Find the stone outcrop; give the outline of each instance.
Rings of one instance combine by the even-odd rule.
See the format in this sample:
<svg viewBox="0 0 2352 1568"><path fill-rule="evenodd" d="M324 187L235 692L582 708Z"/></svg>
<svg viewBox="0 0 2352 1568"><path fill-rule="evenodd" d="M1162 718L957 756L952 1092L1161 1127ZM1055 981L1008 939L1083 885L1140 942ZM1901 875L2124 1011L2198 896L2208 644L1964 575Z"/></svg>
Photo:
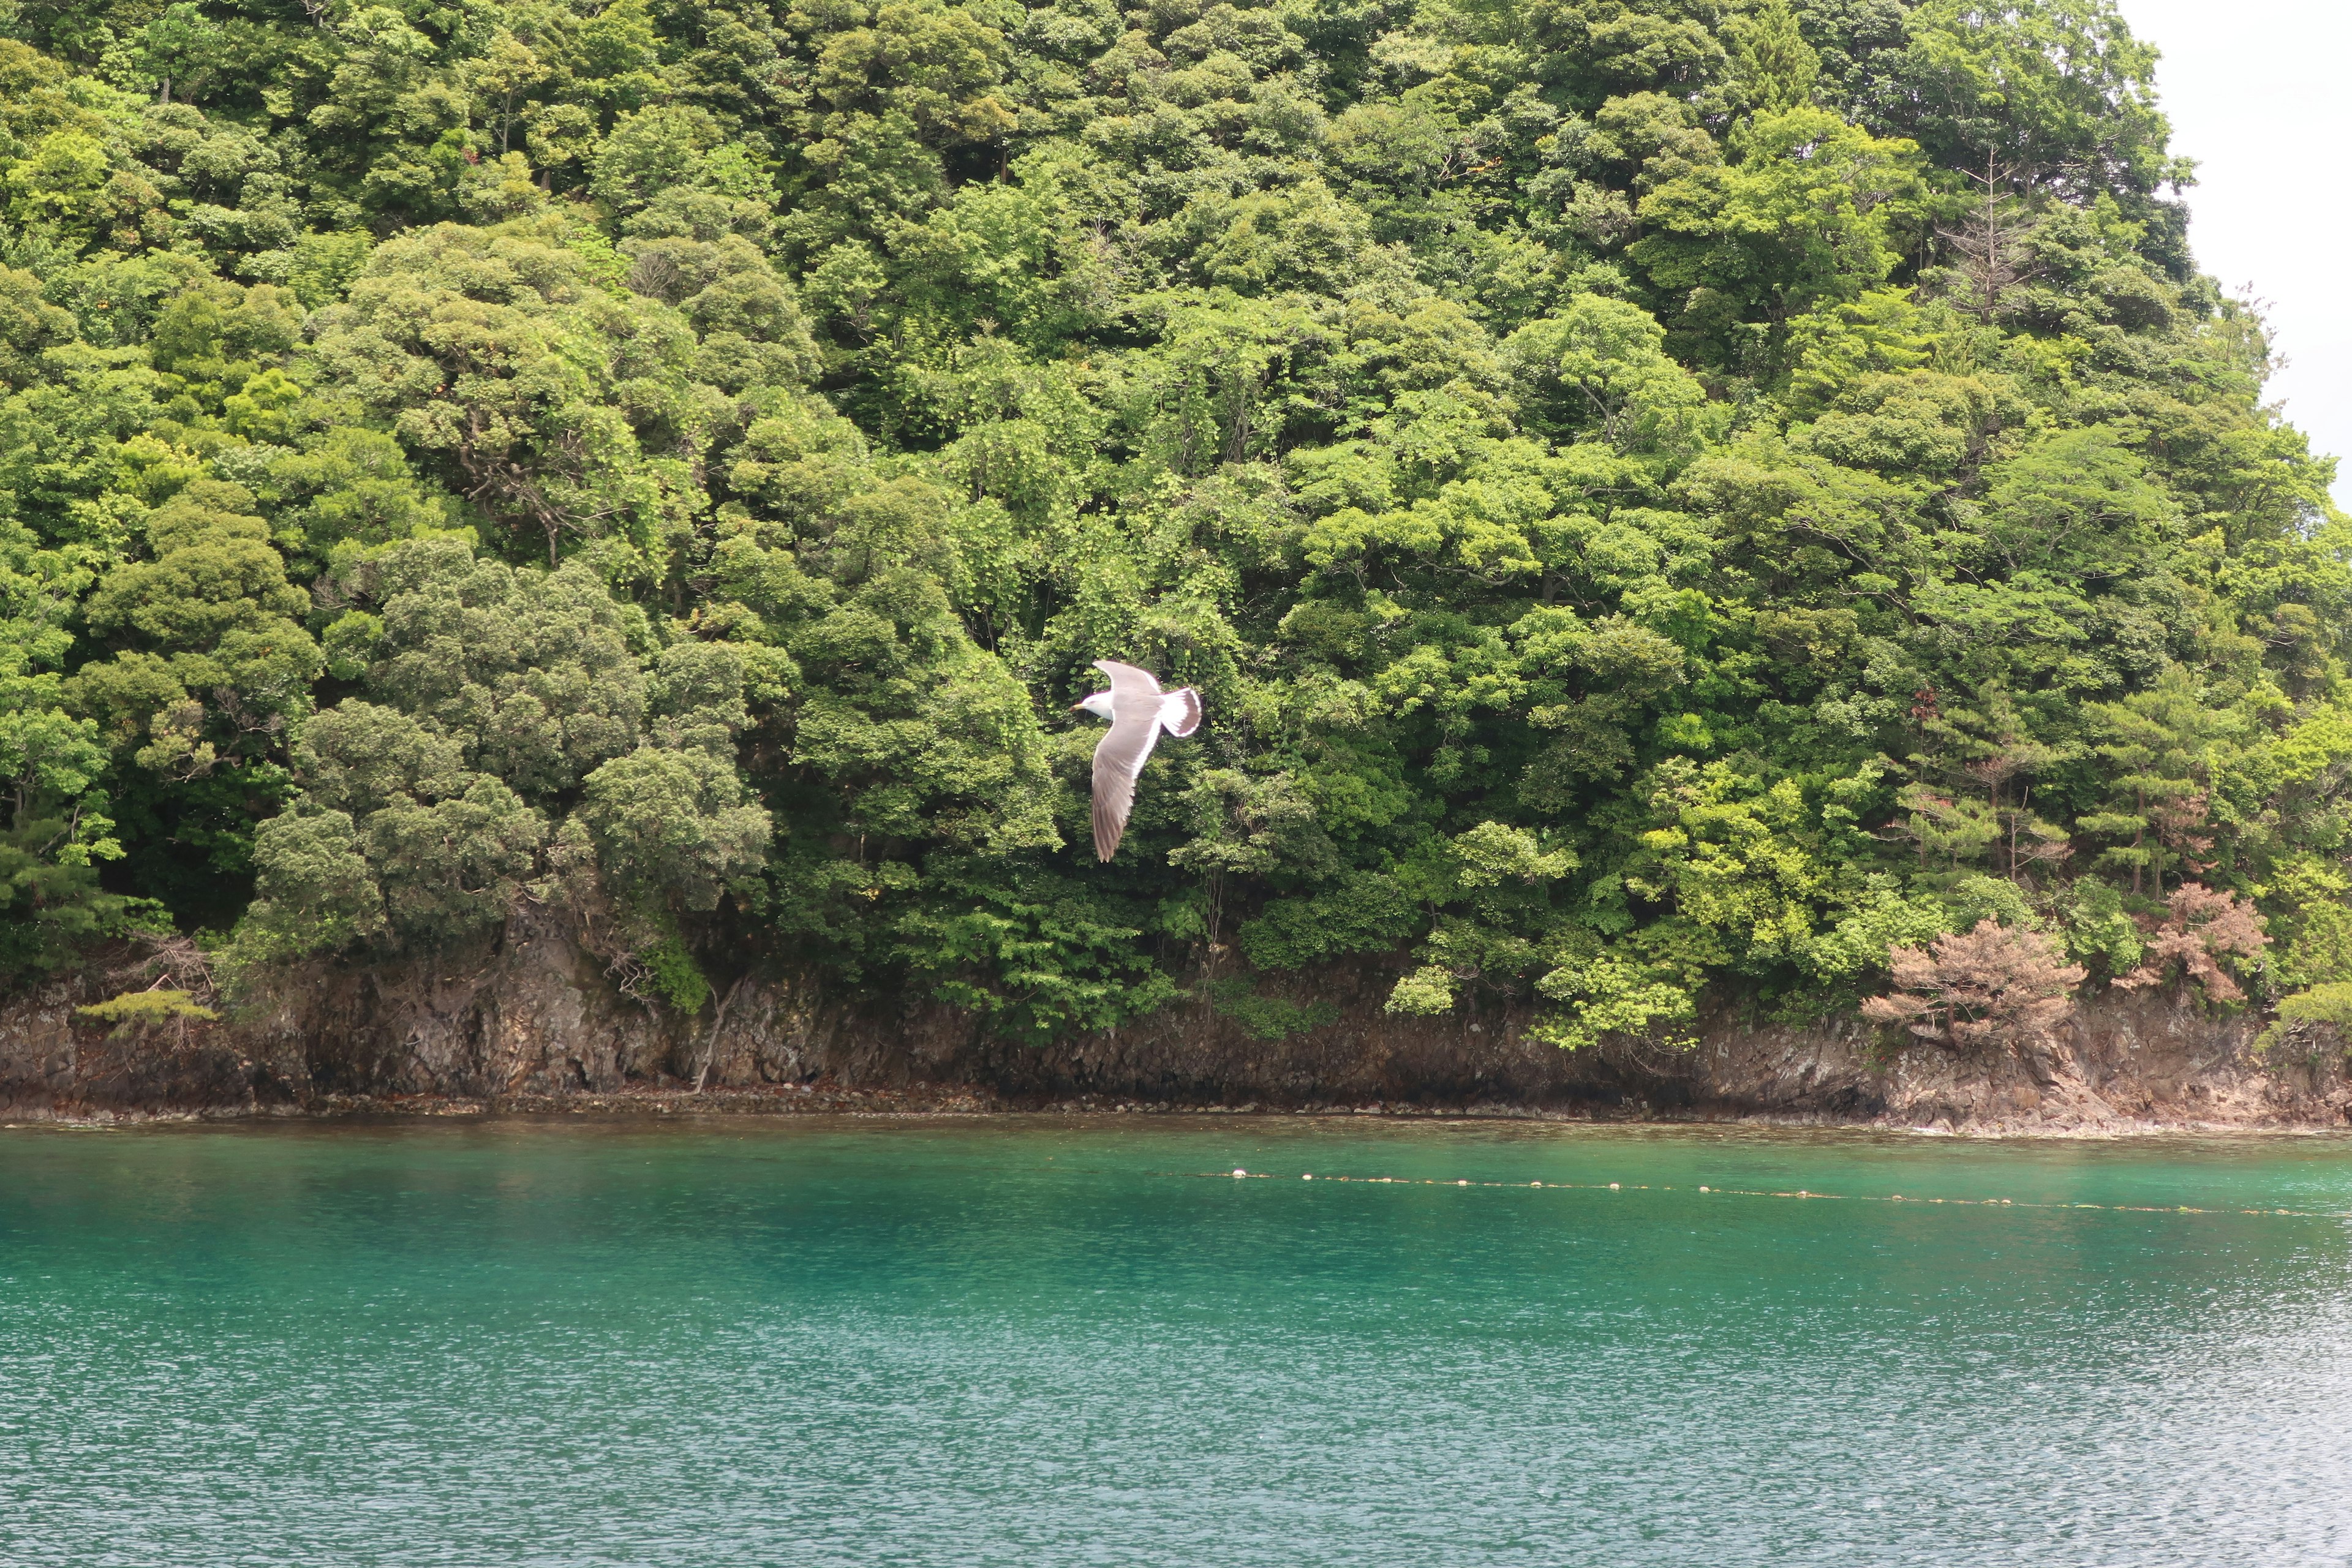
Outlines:
<svg viewBox="0 0 2352 1568"><path fill-rule="evenodd" d="M968 1015L929 1005L853 1007L791 973L747 975L714 1030L711 1008L691 1020L629 998L560 928L520 921L469 962L368 968L317 967L289 975L218 1022L110 1034L73 1011L111 989L95 977L62 981L0 1001L0 1116L14 1119L165 1113L226 1114L382 1107L1017 1108L1048 1106L1383 1110L1682 1119L1747 1117L2001 1131L2343 1126L2352 1115L2343 1043L2326 1031L2255 1057L2259 1018L2210 1012L2176 996L2113 994L2095 999L2045 1039L1963 1056L1924 1043L1899 1049L1859 1018L1795 1027L1713 1017L1692 1051L1635 1045L1570 1054L1526 1037L1526 1016L1507 1009L1435 1019L1389 1016L1381 1008L1394 976L1373 967L1318 975L1295 996L1336 1007L1337 1018L1286 1038L1264 1039L1204 1000L1179 1003L1130 1026L1033 1047L987 1036Z"/></svg>

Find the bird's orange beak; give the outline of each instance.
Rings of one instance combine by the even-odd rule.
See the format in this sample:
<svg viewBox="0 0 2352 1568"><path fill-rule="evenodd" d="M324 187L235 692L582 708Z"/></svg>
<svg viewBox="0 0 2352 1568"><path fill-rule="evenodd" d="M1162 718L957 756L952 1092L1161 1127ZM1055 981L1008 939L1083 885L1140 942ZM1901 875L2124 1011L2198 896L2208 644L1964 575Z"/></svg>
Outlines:
<svg viewBox="0 0 2352 1568"><path fill-rule="evenodd" d="M1084 703L1075 703L1070 706L1069 710L1075 712L1084 710Z"/></svg>

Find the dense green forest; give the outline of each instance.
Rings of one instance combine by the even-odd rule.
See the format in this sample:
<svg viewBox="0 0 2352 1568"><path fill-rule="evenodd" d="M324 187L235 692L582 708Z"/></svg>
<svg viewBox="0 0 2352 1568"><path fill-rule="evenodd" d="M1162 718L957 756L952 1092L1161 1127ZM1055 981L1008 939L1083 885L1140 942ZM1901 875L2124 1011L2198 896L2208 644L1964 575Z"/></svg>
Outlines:
<svg viewBox="0 0 2352 1568"><path fill-rule="evenodd" d="M2196 272L2149 50L2103 0L0 0L0 969L19 984L139 933L192 939L236 984L314 963L383 963L482 946L525 904L564 921L634 995L688 1013L755 963L823 973L845 991L944 998L1021 1038L1109 1025L1194 994L1270 1036L1321 1017L1268 986L1333 965L1393 964L1399 1013L1532 1000L1554 1041L1681 1037L1710 1006L1791 1020L1851 1010L1939 932L2020 942L2050 990L2179 982L2219 1005L2352 983L2350 547L2324 459L2262 403L2270 353L2260 316ZM1201 689L1209 721L1151 762L1125 848L1098 866L1086 829L1090 721L1067 713L1108 656Z"/></svg>

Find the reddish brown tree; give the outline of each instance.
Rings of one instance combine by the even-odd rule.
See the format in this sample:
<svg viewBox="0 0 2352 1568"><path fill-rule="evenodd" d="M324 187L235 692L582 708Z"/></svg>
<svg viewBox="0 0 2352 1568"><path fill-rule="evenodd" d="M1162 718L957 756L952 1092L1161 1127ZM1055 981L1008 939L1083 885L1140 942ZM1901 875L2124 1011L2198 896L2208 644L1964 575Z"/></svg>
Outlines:
<svg viewBox="0 0 2352 1568"><path fill-rule="evenodd" d="M1889 956L1895 992L1863 1002L1864 1015L1878 1022L1900 1024L1922 1038L1957 1047L2010 1039L2047 1031L2074 1011L2073 991L2087 975L2083 966L2063 963L2051 940L2034 931L2001 927L1986 918L1970 931L1940 936L1926 948L1896 947Z"/></svg>
<svg viewBox="0 0 2352 1568"><path fill-rule="evenodd" d="M2219 963L2221 958L2258 959L2269 942L2260 914L2232 893L2192 882L2177 889L2168 899L2169 914L2148 935L2143 963L2114 982L2120 989L2137 989L2157 986L2176 976L2199 983L2209 999L2222 1002L2243 1001L2246 992Z"/></svg>

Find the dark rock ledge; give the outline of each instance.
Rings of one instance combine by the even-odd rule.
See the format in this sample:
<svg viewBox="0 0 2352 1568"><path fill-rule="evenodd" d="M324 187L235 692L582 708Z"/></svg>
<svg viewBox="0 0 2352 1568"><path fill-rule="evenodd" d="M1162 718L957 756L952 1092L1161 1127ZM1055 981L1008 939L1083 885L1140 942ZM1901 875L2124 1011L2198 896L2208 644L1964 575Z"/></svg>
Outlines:
<svg viewBox="0 0 2352 1568"><path fill-rule="evenodd" d="M0 1121L408 1112L968 1114L1007 1110L1089 1111L1242 1110L1921 1127L1986 1133L2111 1133L2166 1130L2325 1129L2352 1124L2344 1043L2326 1032L2255 1057L2256 1016L2211 1013L2174 996L2097 997L2047 1039L1967 1057L1924 1046L1892 1051L1859 1019L1788 1027L1713 1018L1689 1052L1634 1045L1570 1054L1524 1037L1525 1016L1507 1009L1439 1019L1390 1017L1380 1007L1393 977L1370 966L1299 982L1299 994L1337 1005L1337 1020L1283 1040L1258 1039L1204 1004L1177 1004L1131 1027L1031 1047L982 1035L968 1016L928 1005L885 1012L835 1003L801 976L755 973L741 986L714 1038L709 1016L684 1020L628 1000L560 932L516 929L466 966L307 970L215 1023L114 1036L73 1011L108 992L98 979L63 980L0 1002Z"/></svg>

